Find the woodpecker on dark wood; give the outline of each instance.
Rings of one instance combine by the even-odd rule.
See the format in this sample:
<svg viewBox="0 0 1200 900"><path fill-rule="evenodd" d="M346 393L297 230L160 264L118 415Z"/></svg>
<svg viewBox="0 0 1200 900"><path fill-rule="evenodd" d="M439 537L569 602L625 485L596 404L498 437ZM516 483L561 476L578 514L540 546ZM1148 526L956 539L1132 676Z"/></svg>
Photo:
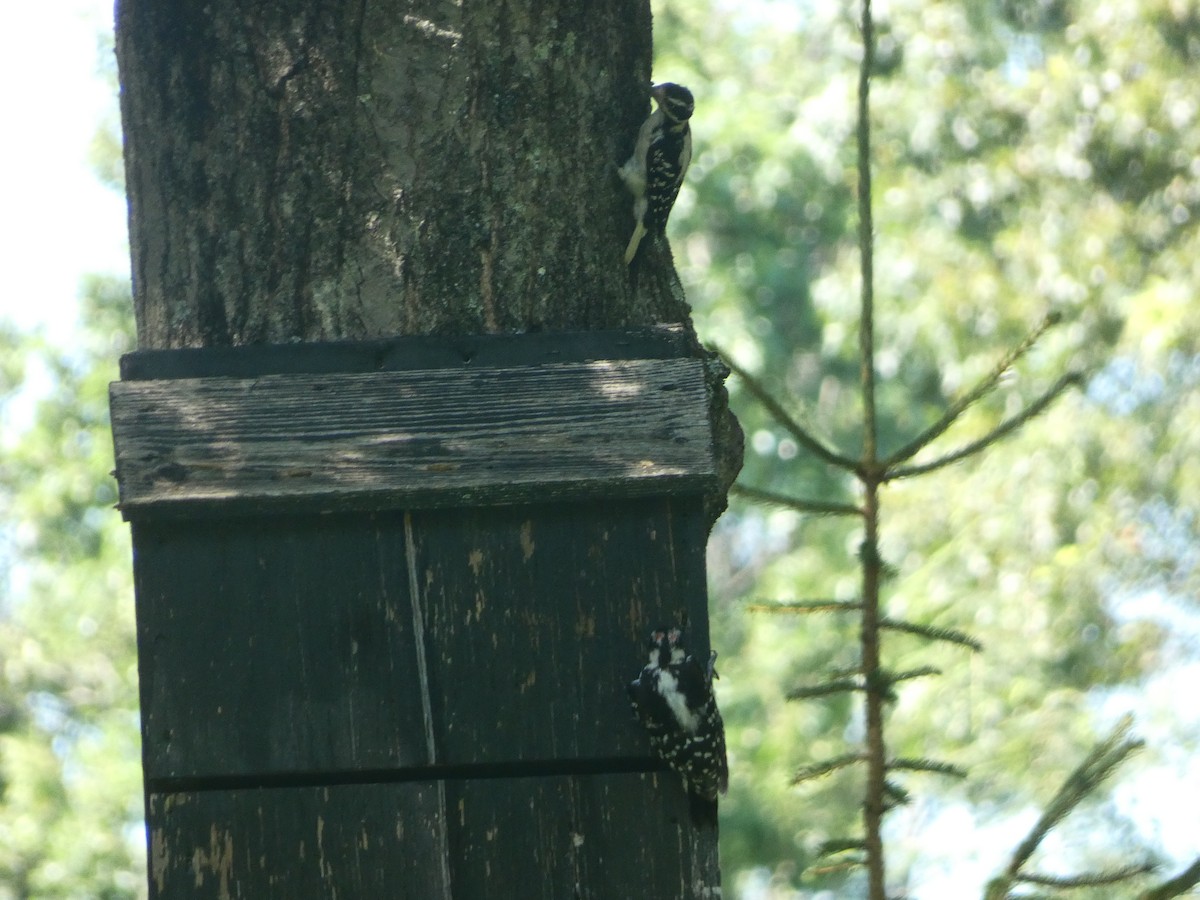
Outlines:
<svg viewBox="0 0 1200 900"><path fill-rule="evenodd" d="M630 683L628 690L634 713L648 733L654 754L682 777L689 796L692 818L696 824L716 825L718 793L725 794L728 786L728 767L723 723L713 691L715 651L703 662L687 652L682 643L682 630L678 628L658 628L650 634L648 662L637 679Z"/></svg>
<svg viewBox="0 0 1200 900"><path fill-rule="evenodd" d="M618 171L633 196L635 227L626 249L625 262L629 264L633 262L643 238L649 233L663 233L692 157L692 141L689 122L694 110L694 97L687 88L673 83L663 83L653 87L650 94L658 106L642 124L631 156Z"/></svg>

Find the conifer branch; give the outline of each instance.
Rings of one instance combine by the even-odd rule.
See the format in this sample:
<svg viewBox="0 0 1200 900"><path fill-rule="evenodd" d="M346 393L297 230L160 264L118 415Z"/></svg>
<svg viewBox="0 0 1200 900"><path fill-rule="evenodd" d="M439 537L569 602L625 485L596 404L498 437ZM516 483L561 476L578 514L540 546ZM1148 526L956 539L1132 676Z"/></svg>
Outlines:
<svg viewBox="0 0 1200 900"><path fill-rule="evenodd" d="M966 771L961 768L942 761L920 758L898 758L891 761L887 764L888 771L909 771L936 774L961 779L968 777Z"/></svg>
<svg viewBox="0 0 1200 900"><path fill-rule="evenodd" d="M1200 856L1190 866L1178 875L1143 893L1139 896L1138 900L1168 900L1182 895L1198 884L1200 884Z"/></svg>
<svg viewBox="0 0 1200 900"><path fill-rule="evenodd" d="M784 507L798 512L821 516L859 516L863 513L860 508L851 504L797 498L758 488L750 487L734 483L730 489L730 493L755 501Z"/></svg>
<svg viewBox="0 0 1200 900"><path fill-rule="evenodd" d="M798 770L792 779L791 784L796 785L809 781L824 777L834 772L865 761L865 755L860 754L848 754L808 765Z"/></svg>
<svg viewBox="0 0 1200 900"><path fill-rule="evenodd" d="M932 666L922 666L910 670L906 670L898 672L889 672L885 674L890 683L894 684L901 681L942 674L941 670Z"/></svg>
<svg viewBox="0 0 1200 900"><path fill-rule="evenodd" d="M963 646L980 653L984 647L981 642L965 632L958 630L920 624L886 618L880 620L881 628L920 636L931 640L947 642Z"/></svg>
<svg viewBox="0 0 1200 900"><path fill-rule="evenodd" d="M1126 866L1106 872L1089 873L1073 876L1057 876L1037 873L1017 874L1014 880L1021 883L1065 889L1108 885L1124 882L1155 870L1154 864L1147 862Z"/></svg>
<svg viewBox="0 0 1200 900"><path fill-rule="evenodd" d="M839 874L851 870L860 868L865 865L865 858L854 856L828 863L809 866L806 871L818 877Z"/></svg>
<svg viewBox="0 0 1200 900"><path fill-rule="evenodd" d="M831 599L765 602L749 605L748 610L752 612L783 613L801 614L831 612L854 612L862 609L862 604L858 601L842 601Z"/></svg>
<svg viewBox="0 0 1200 900"><path fill-rule="evenodd" d="M848 677L860 677L862 674L862 667L858 663L854 664L834 667L831 667L829 671L832 676L837 678Z"/></svg>
<svg viewBox="0 0 1200 900"><path fill-rule="evenodd" d="M886 779L883 784L885 794L889 800L888 809L898 806L907 805L911 802L911 797L910 793L896 782Z"/></svg>
<svg viewBox="0 0 1200 900"><path fill-rule="evenodd" d="M854 838L834 838L826 841L821 844L818 849L818 855L824 856L851 851L862 851L865 847L865 843L862 839Z"/></svg>
<svg viewBox="0 0 1200 900"><path fill-rule="evenodd" d="M840 678L813 685L801 686L794 688L785 695L787 700L796 700L809 699L842 693L863 691L864 687L860 679Z"/></svg>
<svg viewBox="0 0 1200 900"><path fill-rule="evenodd" d="M756 377L752 375L718 348L714 348L728 368L741 379L750 394L755 397L772 418L790 434L798 443L812 454L827 463L846 471L853 471L856 465L855 461L826 446L806 428L786 411L783 406Z"/></svg>
<svg viewBox="0 0 1200 900"><path fill-rule="evenodd" d="M923 464L900 467L888 470L884 477L885 481L922 475L960 461L983 450L1007 436L1041 413L1068 388L1082 383L1084 376L1078 372L1071 372L1059 378L1052 387L1036 399L1020 412L1002 423L983 437L966 445L958 450Z"/></svg>
<svg viewBox="0 0 1200 900"><path fill-rule="evenodd" d="M885 460L885 467L891 468L911 458L941 435L970 407L995 388L1003 376L1020 358L1026 354L1049 329L1061 322L1061 316L1055 312L1046 315L1042 322L996 364L991 371L969 391L950 404L941 418L911 441L897 450Z"/></svg>
<svg viewBox="0 0 1200 900"><path fill-rule="evenodd" d="M1143 740L1127 737L1132 725L1132 717L1126 715L1109 735L1098 743L1079 766L1069 775L1038 821L1014 852L1004 873L990 883L986 896L989 900L1008 896L1009 887L1023 876L1022 869L1045 837L1057 825L1103 782L1112 771L1129 756L1143 746Z"/></svg>

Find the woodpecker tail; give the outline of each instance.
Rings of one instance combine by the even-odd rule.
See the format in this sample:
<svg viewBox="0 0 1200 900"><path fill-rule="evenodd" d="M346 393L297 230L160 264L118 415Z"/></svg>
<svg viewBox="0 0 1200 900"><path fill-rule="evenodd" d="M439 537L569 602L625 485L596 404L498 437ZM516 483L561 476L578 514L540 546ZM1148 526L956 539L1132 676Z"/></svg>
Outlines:
<svg viewBox="0 0 1200 900"><path fill-rule="evenodd" d="M716 799L709 800L689 791L688 796L690 817L694 828L707 828L718 829L718 804Z"/></svg>
<svg viewBox="0 0 1200 900"><path fill-rule="evenodd" d="M625 256L625 264L631 265L636 256L643 238L647 232L645 226L639 221L636 225L626 249Z"/></svg>

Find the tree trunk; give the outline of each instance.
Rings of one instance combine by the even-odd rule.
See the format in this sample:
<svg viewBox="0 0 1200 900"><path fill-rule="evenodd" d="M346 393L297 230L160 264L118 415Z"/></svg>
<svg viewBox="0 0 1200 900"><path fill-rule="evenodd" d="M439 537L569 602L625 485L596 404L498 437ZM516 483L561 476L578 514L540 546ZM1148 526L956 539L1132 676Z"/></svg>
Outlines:
<svg viewBox="0 0 1200 900"><path fill-rule="evenodd" d="M367 3L342 0L210 0L204 4L119 0L117 21L139 360L182 404L166 425L206 447L196 459L174 438L150 456L118 453L124 512L133 519L145 746L149 811L152 897L191 896L191 873L217 894L287 871L314 896L335 883L342 896L381 896L373 882L345 880L351 859L358 878L397 872L412 896L452 896L451 886L510 864L512 884L524 884L527 854L541 860L546 895L603 897L610 872L582 870L621 861L627 875L663 896L709 897L719 892L715 837L674 818L668 832L638 807L675 816L659 796L664 777L606 768L577 747L588 766L534 781L541 805L512 792L517 780L457 776L499 746L471 740L457 758L439 692L478 682L502 695L481 716L558 709L571 729L585 716L554 697L555 684L511 683L510 661L562 625L564 636L532 671L574 679L586 652L606 661L579 683L603 697L599 717L616 715L608 697L637 672L614 671L648 616L691 611L696 652L706 651L703 537L741 463L741 434L726 405L722 368L697 344L665 241L657 244L634 273L622 260L632 225L631 200L616 174L649 107L650 13L646 0ZM184 494L269 447L280 429L270 424L233 452L194 377L245 398L223 408L238 422L275 385L361 402L354 375L285 377L295 347L244 356L250 345L609 329L682 323L684 354L705 360L702 379L720 486L701 509L696 495L525 507L529 514L464 508L449 516L324 499L270 519L262 498L182 525L139 518L129 505L131 465ZM296 416L297 450L265 462L267 500L289 504L274 484L306 484L330 467L314 454L319 434L341 442L359 425L331 429L310 404ZM450 455L423 465L434 477L462 472L461 439L411 441L401 428L377 436L374 406L363 415L361 441L392 466L401 447ZM269 721L230 704L274 678L303 711ZM538 605L525 619L479 622L483 607L459 608L468 589ZM304 363L355 358L355 373L377 370L369 344L297 355ZM487 351L555 361L550 334L510 352L504 337ZM391 370L422 370L420 343L391 343ZM359 747L370 728L353 718L367 700L379 708L367 721L404 732ZM625 851L631 815L656 834L636 858ZM608 377L575 342L570 363L596 387ZM236 762L216 773L195 764L207 741ZM542 562L531 535L559 533L567 549ZM433 871L459 852L481 863L478 874ZM438 649L488 634L478 659ZM383 405L404 401L394 372L378 381ZM434 841L433 849L392 853L402 833ZM425 723L428 739L397 752L411 720ZM590 827L559 834L553 803ZM395 697L419 682L423 691L401 721ZM490 775L530 773L523 749ZM419 765L442 766L427 781L388 773ZM182 649L206 628L193 673ZM335 861L310 854L312 823ZM214 744L209 732L241 715L246 721ZM601 408L626 402L621 391L596 390ZM631 739L607 724L605 734L622 754ZM356 569L336 566L368 550L379 555ZM567 609L560 599L573 591L595 606ZM238 383L220 381L229 360L244 368ZM324 719L310 721L315 694L325 695ZM517 832L534 849L492 842ZM651 462L635 454L623 472L641 473ZM309 669L310 646L328 653L322 667ZM415 391L431 390L437 379L417 377ZM304 746L286 736L313 726ZM514 746L523 747L531 729L515 729ZM354 468L364 457L357 450L340 457ZM170 728L162 714L189 710ZM448 546L443 569L427 562ZM420 674L401 678L396 659ZM540 709L527 699L550 691ZM580 441L545 444L568 451Z"/></svg>
<svg viewBox="0 0 1200 900"><path fill-rule="evenodd" d="M305 2L166 4L130 1L119 4L117 49L120 66L139 346L159 348L378 337L400 334L583 329L687 320L687 310L671 283L650 279L636 292L621 253L632 226L629 198L615 173L647 111L651 18L646 0L601 0L587 3Z"/></svg>

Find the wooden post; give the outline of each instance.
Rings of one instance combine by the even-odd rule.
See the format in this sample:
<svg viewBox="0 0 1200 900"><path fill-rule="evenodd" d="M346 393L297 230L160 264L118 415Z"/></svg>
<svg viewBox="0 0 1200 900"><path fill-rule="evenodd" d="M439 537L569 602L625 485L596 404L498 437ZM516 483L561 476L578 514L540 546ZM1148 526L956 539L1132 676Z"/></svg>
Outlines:
<svg viewBox="0 0 1200 900"><path fill-rule="evenodd" d="M126 356L110 397L122 508L133 532L151 898L701 898L721 895L715 829L693 829L680 781L648 759L648 742L630 713L624 687L642 667L647 630L687 617L690 643L702 656L708 649L703 496L719 489L705 372L680 330L647 328L572 334L437 338L137 352Z"/></svg>

